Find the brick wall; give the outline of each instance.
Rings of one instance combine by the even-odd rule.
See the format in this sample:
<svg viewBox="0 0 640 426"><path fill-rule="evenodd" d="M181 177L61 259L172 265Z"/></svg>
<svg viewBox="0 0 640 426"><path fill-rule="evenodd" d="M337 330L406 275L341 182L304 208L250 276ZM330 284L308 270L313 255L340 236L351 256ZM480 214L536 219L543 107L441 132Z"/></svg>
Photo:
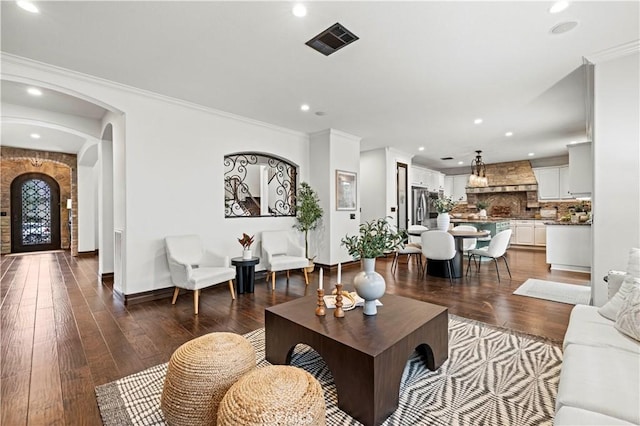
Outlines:
<svg viewBox="0 0 640 426"><path fill-rule="evenodd" d="M0 211L3 215L0 219L0 252L4 254L11 253L11 197L10 190L12 181L17 177L25 173L43 173L56 180L60 188L61 248L70 249L72 254L77 256L77 155L71 154L39 151L8 147L0 147ZM67 222L68 214L65 201L70 198L72 199L72 210L73 222L70 236L68 230ZM34 156L42 160L42 165L38 167L32 165L31 160Z"/></svg>

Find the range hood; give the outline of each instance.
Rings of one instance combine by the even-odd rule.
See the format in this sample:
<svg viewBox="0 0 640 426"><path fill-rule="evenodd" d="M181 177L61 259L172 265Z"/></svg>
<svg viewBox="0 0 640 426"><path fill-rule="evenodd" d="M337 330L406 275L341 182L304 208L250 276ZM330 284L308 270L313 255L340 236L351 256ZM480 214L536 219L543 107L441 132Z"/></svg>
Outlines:
<svg viewBox="0 0 640 426"><path fill-rule="evenodd" d="M517 193L522 192L526 193L527 203L527 207L539 207L538 198L538 184L530 162L526 160L520 161L491 164L486 164L486 175L488 180L489 186L485 187L467 187L466 190L468 204L475 204L479 194Z"/></svg>

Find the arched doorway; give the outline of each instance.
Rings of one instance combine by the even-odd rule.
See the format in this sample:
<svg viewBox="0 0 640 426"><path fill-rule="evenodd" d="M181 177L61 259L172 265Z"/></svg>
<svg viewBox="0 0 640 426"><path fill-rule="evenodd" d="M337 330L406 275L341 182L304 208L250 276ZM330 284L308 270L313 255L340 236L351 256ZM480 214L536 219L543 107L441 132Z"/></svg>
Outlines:
<svg viewBox="0 0 640 426"><path fill-rule="evenodd" d="M60 189L58 183L47 175L40 173L26 173L15 178L11 184L11 232L12 252L16 253L60 249L61 245L60 206Z"/></svg>

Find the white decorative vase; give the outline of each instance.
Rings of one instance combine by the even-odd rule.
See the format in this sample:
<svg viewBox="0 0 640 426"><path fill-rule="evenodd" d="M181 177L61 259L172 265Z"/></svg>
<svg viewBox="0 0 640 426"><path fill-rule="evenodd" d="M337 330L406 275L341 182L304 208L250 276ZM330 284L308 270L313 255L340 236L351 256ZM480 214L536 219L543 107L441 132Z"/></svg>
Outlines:
<svg viewBox="0 0 640 426"><path fill-rule="evenodd" d="M481 218L485 218L487 217L487 213L486 209L481 209L479 212L479 217Z"/></svg>
<svg viewBox="0 0 640 426"><path fill-rule="evenodd" d="M380 274L375 271L375 258L370 258L368 259L362 259L364 270L360 272L354 277L353 281L356 292L361 298L365 300L363 308L363 313L366 315L377 315L376 300L384 295L386 286L384 278Z"/></svg>
<svg viewBox="0 0 640 426"><path fill-rule="evenodd" d="M448 231L450 224L450 218L449 213L439 213L437 217L437 229L443 231Z"/></svg>
<svg viewBox="0 0 640 426"><path fill-rule="evenodd" d="M243 254L242 256L243 260L250 260L252 257L252 253L250 249L245 249L244 251L243 249Z"/></svg>

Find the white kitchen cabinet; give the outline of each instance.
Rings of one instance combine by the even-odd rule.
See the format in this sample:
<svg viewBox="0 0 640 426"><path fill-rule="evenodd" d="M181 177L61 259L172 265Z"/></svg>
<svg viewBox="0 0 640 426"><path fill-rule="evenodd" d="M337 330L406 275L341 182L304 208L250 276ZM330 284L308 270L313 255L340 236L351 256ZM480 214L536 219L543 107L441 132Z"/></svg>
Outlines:
<svg viewBox="0 0 640 426"><path fill-rule="evenodd" d="M516 244L521 245L534 245L534 220L516 220L517 235Z"/></svg>
<svg viewBox="0 0 640 426"><path fill-rule="evenodd" d="M552 270L560 270L589 273L591 270L591 254L592 250L591 233L591 225L547 225L546 261Z"/></svg>
<svg viewBox="0 0 640 426"><path fill-rule="evenodd" d="M454 181L453 176L448 176L444 177L444 192L445 196L450 197L452 197L453 191L453 187Z"/></svg>
<svg viewBox="0 0 640 426"><path fill-rule="evenodd" d="M511 220L510 222L510 226L512 233L510 240L510 244L517 244L517 231L516 220Z"/></svg>
<svg viewBox="0 0 640 426"><path fill-rule="evenodd" d="M546 246L546 226L543 221L539 220L534 220L534 246Z"/></svg>
<svg viewBox="0 0 640 426"><path fill-rule="evenodd" d="M568 145L569 155L569 190L574 197L590 197L593 185L593 166L591 141L582 144Z"/></svg>
<svg viewBox="0 0 640 426"><path fill-rule="evenodd" d="M460 201L467 202L466 192L466 188L468 180L469 175L466 174L462 175L453 175L453 188L451 198L456 201Z"/></svg>
<svg viewBox="0 0 640 426"><path fill-rule="evenodd" d="M559 170L559 199L572 199L574 198L570 191L569 182L569 166L562 166L558 168Z"/></svg>

